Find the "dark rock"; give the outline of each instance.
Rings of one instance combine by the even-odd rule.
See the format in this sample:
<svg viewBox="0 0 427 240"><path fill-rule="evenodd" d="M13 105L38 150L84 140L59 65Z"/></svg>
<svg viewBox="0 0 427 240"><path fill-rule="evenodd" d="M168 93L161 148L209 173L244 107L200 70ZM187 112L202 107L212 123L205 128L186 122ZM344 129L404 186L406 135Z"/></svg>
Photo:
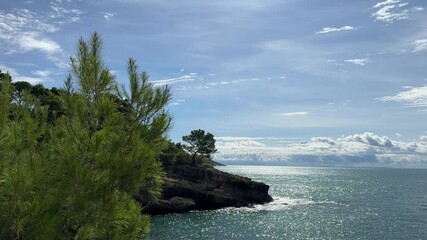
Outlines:
<svg viewBox="0 0 427 240"><path fill-rule="evenodd" d="M157 200L150 198L146 193L140 192L136 199L141 202L143 208L143 212L155 215L157 214L178 213L186 212L192 210L201 210L216 209L226 207L238 207L249 206L253 204L260 204L272 201L272 197L268 194L269 186L262 183L253 181L248 178L234 175L220 171L215 169L198 167L186 165L178 165L169 167L164 183L162 197Z"/></svg>
<svg viewBox="0 0 427 240"><path fill-rule="evenodd" d="M176 196L172 198L167 200L160 199L156 201L152 201L145 205L143 209L143 212L148 213L154 215L164 214L171 213L181 213L196 209L195 201L191 199L187 198L184 198Z"/></svg>

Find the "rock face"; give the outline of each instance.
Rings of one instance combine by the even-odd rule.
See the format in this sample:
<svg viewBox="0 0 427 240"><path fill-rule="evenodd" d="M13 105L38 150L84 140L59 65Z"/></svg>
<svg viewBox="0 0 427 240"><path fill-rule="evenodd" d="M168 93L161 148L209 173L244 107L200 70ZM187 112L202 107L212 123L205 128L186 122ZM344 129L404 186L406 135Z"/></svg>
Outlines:
<svg viewBox="0 0 427 240"><path fill-rule="evenodd" d="M142 192L137 197L143 207L143 212L154 215L172 213L180 213L192 210L203 210L216 209L226 207L239 207L248 206L254 204L260 204L272 201L272 197L268 194L269 186L265 184L253 181L248 178L230 174L214 169L205 168L185 165L179 165L177 166L171 166L168 171L164 184L162 197L157 200L152 199Z"/></svg>

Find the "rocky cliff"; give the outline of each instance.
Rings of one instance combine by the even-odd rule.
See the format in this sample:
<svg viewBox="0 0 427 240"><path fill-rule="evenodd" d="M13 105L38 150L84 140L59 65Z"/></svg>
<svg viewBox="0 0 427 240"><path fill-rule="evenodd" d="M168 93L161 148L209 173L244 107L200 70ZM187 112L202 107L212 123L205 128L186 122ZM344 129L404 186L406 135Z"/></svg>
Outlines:
<svg viewBox="0 0 427 240"><path fill-rule="evenodd" d="M143 207L143 212L154 215L172 213L180 213L192 210L201 210L216 209L226 207L237 207L248 206L254 204L260 204L272 201L272 197L268 194L269 186L262 183L253 181L248 178L234 175L214 169L198 167L186 165L169 166L164 184L162 197L156 200L141 191L136 200L140 201Z"/></svg>

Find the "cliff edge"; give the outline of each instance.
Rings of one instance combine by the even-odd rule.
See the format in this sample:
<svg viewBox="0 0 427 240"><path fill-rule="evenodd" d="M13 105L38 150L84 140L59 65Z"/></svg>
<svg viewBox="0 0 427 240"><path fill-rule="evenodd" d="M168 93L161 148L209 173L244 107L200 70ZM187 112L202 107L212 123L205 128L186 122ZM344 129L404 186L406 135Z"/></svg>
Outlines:
<svg viewBox="0 0 427 240"><path fill-rule="evenodd" d="M240 207L266 203L272 201L272 197L268 194L269 186L263 183L257 182L247 178L223 172L216 169L185 165L178 165L174 166L170 166L167 171L167 175L164 180L163 191L161 198L156 200L142 191L135 198L142 204L144 213L155 215L171 213L180 213L187 212L191 210L204 210L217 209L227 207Z"/></svg>

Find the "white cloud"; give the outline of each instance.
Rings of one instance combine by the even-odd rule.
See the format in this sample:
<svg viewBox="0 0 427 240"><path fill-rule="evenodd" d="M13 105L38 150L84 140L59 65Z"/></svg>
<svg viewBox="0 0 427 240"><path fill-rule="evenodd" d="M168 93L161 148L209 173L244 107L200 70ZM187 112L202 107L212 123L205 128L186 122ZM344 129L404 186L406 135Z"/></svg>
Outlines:
<svg viewBox="0 0 427 240"><path fill-rule="evenodd" d="M422 86L424 87L406 87L407 90L403 91L400 92L395 95L378 98L378 100L385 102L389 101L404 102L408 103L410 107L427 107L427 86Z"/></svg>
<svg viewBox="0 0 427 240"><path fill-rule="evenodd" d="M172 85L177 83L192 82L198 80L203 80L203 77L200 76L196 73L191 73L187 74L184 74L180 76L175 77L166 79L156 80L150 81L155 85L159 86L166 85Z"/></svg>
<svg viewBox="0 0 427 240"><path fill-rule="evenodd" d="M208 85L201 88L208 88L210 86L229 85L232 84L238 84L243 82L252 81L257 81L260 79L258 78L250 78L246 79L239 79L224 81L209 82L205 85Z"/></svg>
<svg viewBox="0 0 427 240"><path fill-rule="evenodd" d="M344 26L339 28L331 27L323 27L321 31L316 32L315 34L322 34L334 32L338 32L348 30L355 30L355 28L351 26Z"/></svg>
<svg viewBox="0 0 427 240"><path fill-rule="evenodd" d="M201 74L193 72L187 73L183 73L186 71L183 69L178 73L170 73L175 76L170 78L150 81L156 86L169 85L178 85L175 89L179 91L198 90L209 89L213 87L217 87L229 85L235 85L251 81L257 81L261 79L257 78L245 78L228 80L212 81L212 78L218 79L218 76L215 74Z"/></svg>
<svg viewBox="0 0 427 240"><path fill-rule="evenodd" d="M309 114L309 112L289 112L285 113L280 113L274 114L272 115L279 116L300 116Z"/></svg>
<svg viewBox="0 0 427 240"><path fill-rule="evenodd" d="M399 0L385 0L387 1L376 3L378 4L374 5L374 8L378 8L393 4L398 3L401 1Z"/></svg>
<svg viewBox="0 0 427 240"><path fill-rule="evenodd" d="M249 139L240 139L242 140L234 141L222 141L217 143L217 148L221 148L224 147L234 149L248 148L255 147L266 147L266 145L257 141Z"/></svg>
<svg viewBox="0 0 427 240"><path fill-rule="evenodd" d="M373 146L384 147L392 147L393 145L391 141L388 137L382 136L384 137L381 137L372 133L366 132L362 134L356 134L347 136L343 138L339 138L338 141L353 142L358 142Z"/></svg>
<svg viewBox="0 0 427 240"><path fill-rule="evenodd" d="M53 54L61 51L61 47L55 42L49 39L38 36L38 34L32 33L28 33L30 34L26 34L19 37L18 42L19 45L21 50L25 52L34 50L38 50L42 52L44 52L48 54Z"/></svg>
<svg viewBox="0 0 427 240"><path fill-rule="evenodd" d="M59 44L50 38L49 34L59 31L64 24L78 21L82 12L72 7L71 1L66 1L54 0L49 2L50 11L44 12L34 12L27 9L13 9L8 12L0 10L0 42L6 53L25 53L31 51L37 51L45 54L47 58L56 64L61 67L65 67L68 60Z"/></svg>
<svg viewBox="0 0 427 240"><path fill-rule="evenodd" d="M369 59L367 58L363 58L361 59L348 59L343 61L345 62L352 63L357 65L364 66Z"/></svg>
<svg viewBox="0 0 427 240"><path fill-rule="evenodd" d="M177 106L182 104L185 103L185 100L181 99L179 99L174 101L169 105Z"/></svg>
<svg viewBox="0 0 427 240"><path fill-rule="evenodd" d="M18 75L16 69L9 67L5 65L0 64L0 70L3 72L8 72L12 77L16 75Z"/></svg>
<svg viewBox="0 0 427 240"><path fill-rule="evenodd" d="M105 12L103 16L104 18L107 22L110 22L112 18L117 14L113 13L110 13L106 12L106 14Z"/></svg>
<svg viewBox="0 0 427 240"><path fill-rule="evenodd" d="M37 76L44 77L49 77L49 76L51 73L51 71L47 70L35 70L37 71L32 71L31 73Z"/></svg>
<svg viewBox="0 0 427 240"><path fill-rule="evenodd" d="M13 78L13 81L16 82L22 81L27 82L33 85L36 84L43 83L41 82L46 82L46 79L41 78L37 77L30 77L26 76L16 75L17 76Z"/></svg>
<svg viewBox="0 0 427 240"><path fill-rule="evenodd" d="M36 84L44 82L50 80L49 76L50 72L47 70L42 70L33 72L33 74L37 76L38 77L23 76L15 69L2 64L0 64L0 70L3 72L8 72L12 77L12 81L14 82L23 81L28 82L31 84Z"/></svg>
<svg viewBox="0 0 427 240"><path fill-rule="evenodd" d="M315 137L311 138L312 143L313 142L326 143L330 145L335 145L337 144L335 140L329 137Z"/></svg>
<svg viewBox="0 0 427 240"><path fill-rule="evenodd" d="M369 132L364 133L345 136L335 139L327 137L315 137L299 143L293 143L282 146L267 144L264 143L264 138L258 139L242 139L229 137L228 141L219 141L218 146L218 152L215 156L215 159L223 162L234 161L264 162L266 164L308 165L362 166L421 167L427 168L427 142L405 142L392 140L386 136L379 136Z"/></svg>
<svg viewBox="0 0 427 240"><path fill-rule="evenodd" d="M422 7L406 8L408 7L408 3L404 2L403 4L400 0L387 0L383 2L379 2L372 7L375 9L379 9L370 16L374 16L377 20L389 23L394 23L392 22L397 21L409 18L409 13L411 12L418 11L422 11L423 9Z"/></svg>
<svg viewBox="0 0 427 240"><path fill-rule="evenodd" d="M259 140L264 138L258 137L237 137L225 136L223 137L215 137L215 140L220 141L234 141L251 140Z"/></svg>
<svg viewBox="0 0 427 240"><path fill-rule="evenodd" d="M50 2L50 7L52 11L48 13L49 17L56 20L58 24L63 25L68 23L77 22L80 20L80 16L84 13L81 10L74 8L71 0L64 1L60 0L54 0Z"/></svg>
<svg viewBox="0 0 427 240"><path fill-rule="evenodd" d="M417 40L412 43L413 47L413 52L417 52L427 50L427 39L421 39Z"/></svg>

